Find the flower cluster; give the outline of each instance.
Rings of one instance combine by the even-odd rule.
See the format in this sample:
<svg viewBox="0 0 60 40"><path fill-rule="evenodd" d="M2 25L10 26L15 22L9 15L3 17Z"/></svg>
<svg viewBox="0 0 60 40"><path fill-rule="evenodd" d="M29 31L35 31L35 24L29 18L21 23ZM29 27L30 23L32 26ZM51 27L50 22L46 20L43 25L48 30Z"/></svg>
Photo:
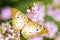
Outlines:
<svg viewBox="0 0 60 40"><path fill-rule="evenodd" d="M17 31L13 29L9 23L2 23L2 33L0 33L0 40L20 40L20 31Z"/></svg>
<svg viewBox="0 0 60 40"><path fill-rule="evenodd" d="M27 9L27 15L29 18L30 19L33 21L43 23L45 14L45 5L44 5L41 3L35 3Z"/></svg>
<svg viewBox="0 0 60 40"><path fill-rule="evenodd" d="M41 3L34 3L33 5L29 6L29 8L27 9L27 13L26 14L30 20L31 19L32 21L40 23L40 24L44 25L48 29L48 33L47 34L41 35L37 37L36 35L34 37L30 38L28 40L37 40L38 39L38 40L43 40L43 37L42 36L44 36L49 38L55 38L56 33L58 32L58 26L53 21L48 21L48 22L47 21L46 22L44 22L45 13L46 15L53 17L54 20L60 22L60 8L56 8L56 7L59 4L60 0L53 0L53 3L52 4L49 4L47 5L47 11L45 11L45 7L44 4ZM60 36L59 37L56 37L56 39L55 40L60 40ZM53 5L56 2L56 5L55 6ZM57 2L56 1L57 1Z"/></svg>

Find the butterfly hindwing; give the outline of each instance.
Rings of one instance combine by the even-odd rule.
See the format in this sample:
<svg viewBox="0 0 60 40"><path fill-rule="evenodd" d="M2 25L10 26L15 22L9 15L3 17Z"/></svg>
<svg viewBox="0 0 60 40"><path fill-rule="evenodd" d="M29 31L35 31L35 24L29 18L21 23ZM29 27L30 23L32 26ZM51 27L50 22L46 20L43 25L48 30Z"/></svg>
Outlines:
<svg viewBox="0 0 60 40"><path fill-rule="evenodd" d="M28 20L27 16L23 14L23 13L18 10L14 8L12 8L12 20L13 28L17 30L21 30L28 21Z"/></svg>
<svg viewBox="0 0 60 40"><path fill-rule="evenodd" d="M31 37L35 35L39 35L46 34L48 31L46 28L39 24L35 22L31 21L29 21L22 30L22 32L21 32L24 37L26 38Z"/></svg>
<svg viewBox="0 0 60 40"><path fill-rule="evenodd" d="M34 25L36 24L31 21L29 21L22 30L21 34L22 32L22 34L25 38L34 36L34 31L33 29Z"/></svg>

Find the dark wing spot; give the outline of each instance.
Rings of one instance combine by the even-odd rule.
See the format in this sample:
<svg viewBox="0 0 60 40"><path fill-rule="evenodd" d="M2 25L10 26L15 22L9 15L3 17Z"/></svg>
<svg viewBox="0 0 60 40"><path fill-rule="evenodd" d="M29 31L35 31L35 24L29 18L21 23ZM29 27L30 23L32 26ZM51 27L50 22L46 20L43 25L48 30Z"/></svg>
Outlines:
<svg viewBox="0 0 60 40"><path fill-rule="evenodd" d="M19 18L18 15L17 18Z"/></svg>
<svg viewBox="0 0 60 40"><path fill-rule="evenodd" d="M38 29L35 30L38 31Z"/></svg>
<svg viewBox="0 0 60 40"><path fill-rule="evenodd" d="M31 33L31 32L30 31L30 33Z"/></svg>

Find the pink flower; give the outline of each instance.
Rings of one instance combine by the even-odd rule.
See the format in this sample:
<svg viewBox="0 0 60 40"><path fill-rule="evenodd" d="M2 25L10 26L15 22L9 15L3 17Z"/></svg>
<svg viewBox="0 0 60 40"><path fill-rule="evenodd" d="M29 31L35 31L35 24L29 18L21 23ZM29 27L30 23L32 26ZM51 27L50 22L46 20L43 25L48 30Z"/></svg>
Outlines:
<svg viewBox="0 0 60 40"><path fill-rule="evenodd" d="M0 38L0 40L6 40L4 38Z"/></svg>
<svg viewBox="0 0 60 40"><path fill-rule="evenodd" d="M45 26L48 30L48 33L44 36L51 38L53 38L58 30L57 24L56 26L54 22L47 22L46 21Z"/></svg>
<svg viewBox="0 0 60 40"><path fill-rule="evenodd" d="M11 7L7 6L5 7L3 7L1 11L1 18L5 20L9 20L7 19L11 18Z"/></svg>
<svg viewBox="0 0 60 40"><path fill-rule="evenodd" d="M53 0L53 2L52 2L54 6L56 6L60 4L60 0Z"/></svg>
<svg viewBox="0 0 60 40"><path fill-rule="evenodd" d="M53 17L54 20L60 22L60 8L55 8L51 5L48 5L47 14L48 15L52 17Z"/></svg>
<svg viewBox="0 0 60 40"><path fill-rule="evenodd" d="M6 31L8 29L4 26L6 26L3 22L2 24L2 33L4 34Z"/></svg>
<svg viewBox="0 0 60 40"><path fill-rule="evenodd" d="M16 40L19 39L20 40L20 31L14 30L9 23L2 23L2 32L0 36L2 35L2 37L0 37L1 38L1 40L8 40L11 39L14 40L14 39ZM4 35L5 37L3 37ZM3 34L3 35L2 35Z"/></svg>
<svg viewBox="0 0 60 40"><path fill-rule="evenodd" d="M28 38L28 40L43 40L43 37L39 36L35 36L31 38Z"/></svg>
<svg viewBox="0 0 60 40"><path fill-rule="evenodd" d="M9 38L14 38L14 34L10 35L12 34L7 34Z"/></svg>
<svg viewBox="0 0 60 40"><path fill-rule="evenodd" d="M4 24L6 23L2 23L2 32L3 34L12 26L8 23Z"/></svg>
<svg viewBox="0 0 60 40"><path fill-rule="evenodd" d="M47 15L52 16L53 17L55 13L55 9L52 5L48 5L47 8Z"/></svg>
<svg viewBox="0 0 60 40"><path fill-rule="evenodd" d="M56 9L55 12L55 13L53 17L55 20L59 22L60 20L60 9Z"/></svg>
<svg viewBox="0 0 60 40"><path fill-rule="evenodd" d="M60 35L59 37L55 40L60 40Z"/></svg>
<svg viewBox="0 0 60 40"><path fill-rule="evenodd" d="M5 40L9 40L9 37L6 37Z"/></svg>
<svg viewBox="0 0 60 40"><path fill-rule="evenodd" d="M14 31L14 29L9 29L9 32L13 33Z"/></svg>
<svg viewBox="0 0 60 40"><path fill-rule="evenodd" d="M57 35L56 35L54 40L60 40L60 33L59 31Z"/></svg>
<svg viewBox="0 0 60 40"><path fill-rule="evenodd" d="M1 39L2 35L0 32L0 37Z"/></svg>
<svg viewBox="0 0 60 40"><path fill-rule="evenodd" d="M45 11L45 6L41 3L35 3L30 7L32 8L27 9L27 15L29 18L30 19L33 21L38 22L43 22L44 21Z"/></svg>

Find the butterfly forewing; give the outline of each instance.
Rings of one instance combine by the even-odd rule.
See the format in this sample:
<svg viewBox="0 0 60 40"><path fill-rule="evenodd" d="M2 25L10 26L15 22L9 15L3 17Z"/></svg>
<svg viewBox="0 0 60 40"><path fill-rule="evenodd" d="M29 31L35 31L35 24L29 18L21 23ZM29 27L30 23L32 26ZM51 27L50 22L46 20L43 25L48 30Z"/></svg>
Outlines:
<svg viewBox="0 0 60 40"><path fill-rule="evenodd" d="M28 20L27 16L22 13L18 10L14 8L12 10L12 20L13 28L17 30L21 30L24 26L26 23L27 25Z"/></svg>

